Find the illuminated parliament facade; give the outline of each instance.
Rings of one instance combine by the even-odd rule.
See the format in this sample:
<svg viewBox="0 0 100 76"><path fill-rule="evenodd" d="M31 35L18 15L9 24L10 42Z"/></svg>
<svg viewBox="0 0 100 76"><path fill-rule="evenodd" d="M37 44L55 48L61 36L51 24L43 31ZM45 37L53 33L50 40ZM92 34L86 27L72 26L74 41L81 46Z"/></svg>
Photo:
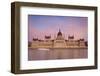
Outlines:
<svg viewBox="0 0 100 76"><path fill-rule="evenodd" d="M87 43L84 39L80 39L76 40L75 41L74 36L68 36L68 37L67 41L63 36L62 32L59 30L59 32L58 32L56 37L53 39L51 39L51 36L45 36L45 39L44 40L40 40L37 38L33 38L33 39L30 46L32 48L87 48Z"/></svg>

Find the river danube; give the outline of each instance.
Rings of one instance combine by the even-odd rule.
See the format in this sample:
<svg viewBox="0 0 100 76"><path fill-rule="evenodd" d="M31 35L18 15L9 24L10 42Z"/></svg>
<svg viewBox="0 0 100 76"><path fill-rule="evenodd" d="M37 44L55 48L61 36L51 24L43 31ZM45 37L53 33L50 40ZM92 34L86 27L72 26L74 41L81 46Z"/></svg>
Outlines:
<svg viewBox="0 0 100 76"><path fill-rule="evenodd" d="M88 58L88 49L78 49L80 48L77 49L73 48L75 49L70 48L72 49L33 49L29 48L28 51L28 60L49 60L62 59L77 59L81 58L79 59L84 58Z"/></svg>

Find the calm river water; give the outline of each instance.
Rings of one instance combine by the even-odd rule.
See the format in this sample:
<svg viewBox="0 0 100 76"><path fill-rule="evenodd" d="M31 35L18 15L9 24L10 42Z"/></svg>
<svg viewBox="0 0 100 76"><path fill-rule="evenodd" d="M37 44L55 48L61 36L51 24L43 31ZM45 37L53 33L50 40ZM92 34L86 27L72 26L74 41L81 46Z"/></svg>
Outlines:
<svg viewBox="0 0 100 76"><path fill-rule="evenodd" d="M30 49L29 47L28 52L28 60L47 60L60 59L74 59L83 58L87 58L88 56L88 50L86 49L51 49L45 50L41 49L43 50L39 49Z"/></svg>

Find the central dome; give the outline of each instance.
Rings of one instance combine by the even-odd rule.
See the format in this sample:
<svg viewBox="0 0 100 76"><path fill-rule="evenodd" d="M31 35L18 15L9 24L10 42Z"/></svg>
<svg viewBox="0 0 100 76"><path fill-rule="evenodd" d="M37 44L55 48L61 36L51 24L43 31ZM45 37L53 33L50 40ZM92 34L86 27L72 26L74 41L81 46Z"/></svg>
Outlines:
<svg viewBox="0 0 100 76"><path fill-rule="evenodd" d="M59 28L59 31L57 35L60 36L62 36L62 34Z"/></svg>

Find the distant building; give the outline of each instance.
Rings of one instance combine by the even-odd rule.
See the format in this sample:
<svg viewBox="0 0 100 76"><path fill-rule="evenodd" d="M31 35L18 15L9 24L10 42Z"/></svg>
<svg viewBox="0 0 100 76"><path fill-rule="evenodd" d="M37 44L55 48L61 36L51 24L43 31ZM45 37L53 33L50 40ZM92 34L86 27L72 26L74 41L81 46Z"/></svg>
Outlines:
<svg viewBox="0 0 100 76"><path fill-rule="evenodd" d="M33 40L31 44L31 48L87 48L87 42L83 39L76 40L75 41L74 36L68 36L68 40L66 40L63 36L62 32L60 30L60 28L58 34L57 32L57 37L55 37L52 41L51 36L45 36L45 40L40 40L37 38L33 38Z"/></svg>

